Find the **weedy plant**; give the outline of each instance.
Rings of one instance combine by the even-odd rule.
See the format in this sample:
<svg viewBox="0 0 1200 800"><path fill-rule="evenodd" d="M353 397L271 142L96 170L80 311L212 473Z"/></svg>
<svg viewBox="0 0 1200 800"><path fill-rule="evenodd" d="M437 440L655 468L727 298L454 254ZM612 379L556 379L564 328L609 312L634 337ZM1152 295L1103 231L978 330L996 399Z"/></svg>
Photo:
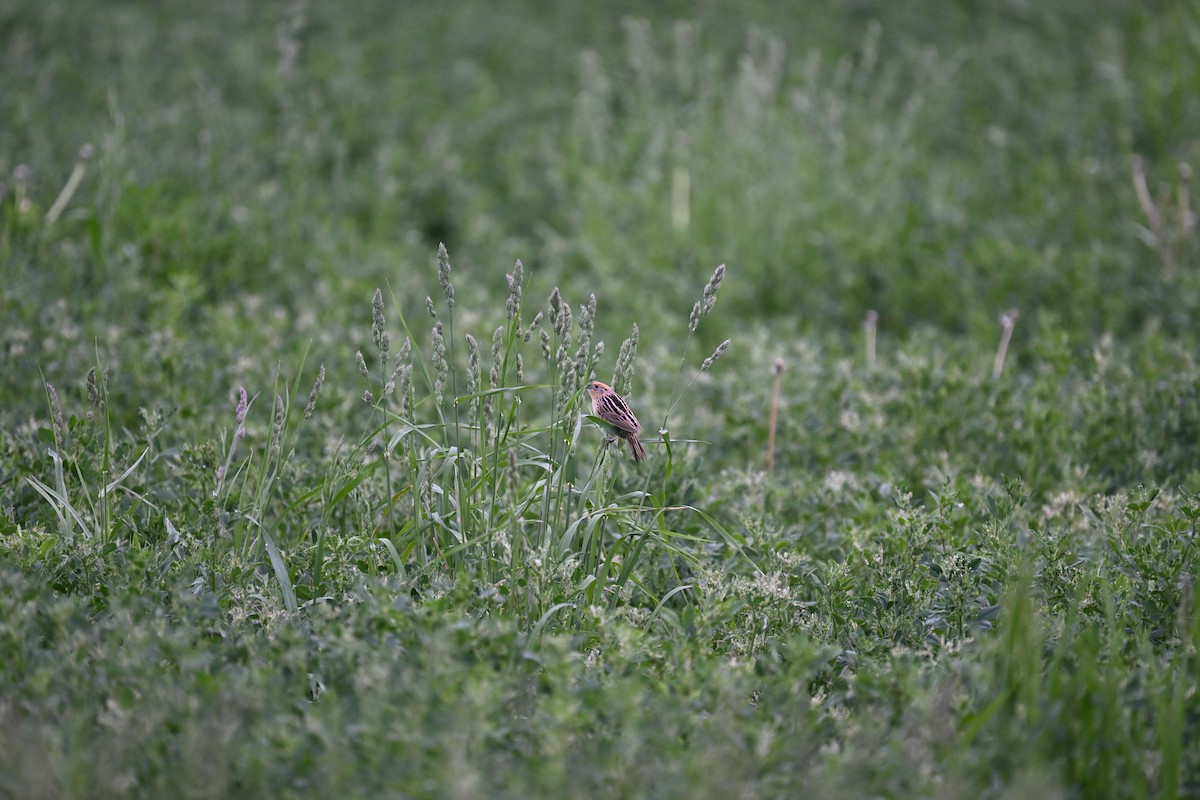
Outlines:
<svg viewBox="0 0 1200 800"><path fill-rule="evenodd" d="M386 555L375 566L410 581L418 591L445 580L488 586L491 599L541 630L559 612L577 625L590 619L584 609L628 599L635 589L640 602L656 607L685 588L676 564L690 560L693 543L713 538L737 548L737 540L702 511L670 501L667 481L673 469L673 449L665 422L700 373L707 372L730 345L726 340L708 357L682 389L677 388L686 365L687 345L676 377L676 390L659 436L663 456L651 460L643 472L621 469L611 447L593 448L582 397L584 385L595 377L606 346L595 335L597 300L594 294L575 309L556 287L541 310L529 311L527 275L520 260L506 277L508 290L503 321L492 333L487 354L474 332L455 336L455 294L448 254L443 244L437 254L440 300L425 299L430 323L427 351L416 345L415 324L399 316L404 342L393 354L381 289L372 301L373 358L356 353L358 368L368 384L361 397L370 410L370 426L348 459L359 466L341 477L342 485L362 494L370 513L372 545ZM626 393L632 387L640 332L635 324L616 356L613 383ZM719 265L691 312L688 346L701 317L712 311L726 267ZM664 478L657 492L650 487L655 471ZM653 559L646 555L649 542L660 551Z"/></svg>
<svg viewBox="0 0 1200 800"><path fill-rule="evenodd" d="M34 475L25 475L25 482L50 508L57 523L53 533L46 532L44 551L55 555L46 562L56 565L49 571L55 584L92 586L105 571L107 560L122 542L141 543L132 517L149 504L134 475L152 452L152 435L143 443L117 437L109 412L108 373L102 366L89 369L84 382L90 407L82 418L66 413L55 385L44 382L50 426L39 431L44 455L50 462L51 482L47 483Z"/></svg>

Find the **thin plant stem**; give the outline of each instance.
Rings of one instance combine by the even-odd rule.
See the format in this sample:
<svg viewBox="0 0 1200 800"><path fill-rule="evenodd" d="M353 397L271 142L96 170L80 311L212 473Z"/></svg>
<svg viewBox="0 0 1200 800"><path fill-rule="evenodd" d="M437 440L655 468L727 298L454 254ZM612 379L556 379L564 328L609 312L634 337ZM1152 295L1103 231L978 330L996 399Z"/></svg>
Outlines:
<svg viewBox="0 0 1200 800"><path fill-rule="evenodd" d="M1179 236L1185 241L1190 238L1195 226L1195 221L1191 207L1190 191L1192 176L1192 168L1186 162L1182 162L1178 165L1179 181L1177 195Z"/></svg>
<svg viewBox="0 0 1200 800"><path fill-rule="evenodd" d="M1148 184L1145 159L1140 156L1134 156L1131 171L1136 197L1143 213L1146 217L1154 240L1155 246L1167 277L1174 276L1175 265L1167 240L1165 226L1162 215L1152 196Z"/></svg>
<svg viewBox="0 0 1200 800"><path fill-rule="evenodd" d="M999 344L994 359L992 373L992 380L999 380L1004 368L1007 352L1019 313L1019 309L1013 308L1001 315L1002 332Z"/></svg>
<svg viewBox="0 0 1200 800"><path fill-rule="evenodd" d="M868 370L874 370L876 363L876 349L879 315L877 311L873 309L867 311L864 319L865 341L866 341L865 350L866 365Z"/></svg>
<svg viewBox="0 0 1200 800"><path fill-rule="evenodd" d="M768 425L768 438L766 460L768 473L773 473L775 465L776 431L778 414L779 400L784 362L782 358L776 358L774 365L774 379L770 405Z"/></svg>

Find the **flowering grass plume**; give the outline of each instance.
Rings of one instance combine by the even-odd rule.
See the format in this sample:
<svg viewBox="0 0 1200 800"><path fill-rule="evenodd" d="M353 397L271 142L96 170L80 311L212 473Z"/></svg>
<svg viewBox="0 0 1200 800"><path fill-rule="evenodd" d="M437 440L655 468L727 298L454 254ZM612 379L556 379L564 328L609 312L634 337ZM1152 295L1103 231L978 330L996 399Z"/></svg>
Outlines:
<svg viewBox="0 0 1200 800"><path fill-rule="evenodd" d="M468 333L465 337L468 347L468 359L466 393L471 398L469 401L472 412L471 420L476 424L480 423L479 417L480 401L478 395L480 388L480 345L476 337Z"/></svg>
<svg viewBox="0 0 1200 800"><path fill-rule="evenodd" d="M704 360L701 367L701 372L707 372L712 366L725 352L731 343L731 340L727 339L718 345L712 355Z"/></svg>
<svg viewBox="0 0 1200 800"><path fill-rule="evenodd" d="M455 302L455 290L450 278L451 268L447 250L444 244L439 244L437 256L438 268L438 278L440 286L445 296L448 309L453 309Z"/></svg>
<svg viewBox="0 0 1200 800"><path fill-rule="evenodd" d="M250 405L250 399L244 386L239 386L237 402L235 406L235 431L226 454L226 458L224 464L217 467L215 475L215 487L213 491L213 497L220 497L225 484L229 469L232 464L239 443L246 435L245 422Z"/></svg>
<svg viewBox="0 0 1200 800"><path fill-rule="evenodd" d="M640 335L639 329L636 323L632 327L631 335L623 341L618 353L614 369L614 383L619 394L628 395L632 387L633 365L636 356Z"/></svg>
<svg viewBox="0 0 1200 800"><path fill-rule="evenodd" d="M705 286L702 294L702 298L694 303L689 319L689 333L694 334L698 326L700 319L712 311L715 306L718 292L725 276L726 268L725 264L720 264L716 269Z"/></svg>
<svg viewBox="0 0 1200 800"><path fill-rule="evenodd" d="M518 259L515 263L512 273L506 275L508 294L506 301L506 319L511 323L518 315L524 294L524 274L522 262Z"/></svg>
<svg viewBox="0 0 1200 800"><path fill-rule="evenodd" d="M435 402L438 407L442 407L444 399L443 391L449 375L449 367L447 362L443 323L439 321L434 326L432 330L432 360L435 372L434 391Z"/></svg>
<svg viewBox="0 0 1200 800"><path fill-rule="evenodd" d="M317 377L310 391L309 397L304 409L303 416L306 420L310 418L314 412L319 394L324 382L326 373L324 364L320 364Z"/></svg>
<svg viewBox="0 0 1200 800"><path fill-rule="evenodd" d="M390 338L386 328L386 324L383 311L384 306L381 289L377 288L372 301L372 336L375 345L380 354L381 361L386 361L390 346Z"/></svg>
<svg viewBox="0 0 1200 800"><path fill-rule="evenodd" d="M46 383L46 390L48 397L51 411L52 431L56 450L61 453L63 448L64 434L66 429L61 405L58 394L53 384Z"/></svg>
<svg viewBox="0 0 1200 800"><path fill-rule="evenodd" d="M696 331L701 320L714 309L720 287L725 277L726 271L726 264L720 264L715 269L704 287L701 298L694 302L688 320L688 337L676 376L674 386L679 386L689 350ZM664 417L662 428L666 430L668 417L700 375L709 371L714 363L722 356L731 343L726 339L716 349L711 356L707 357L682 391L677 394L672 390L673 398Z"/></svg>

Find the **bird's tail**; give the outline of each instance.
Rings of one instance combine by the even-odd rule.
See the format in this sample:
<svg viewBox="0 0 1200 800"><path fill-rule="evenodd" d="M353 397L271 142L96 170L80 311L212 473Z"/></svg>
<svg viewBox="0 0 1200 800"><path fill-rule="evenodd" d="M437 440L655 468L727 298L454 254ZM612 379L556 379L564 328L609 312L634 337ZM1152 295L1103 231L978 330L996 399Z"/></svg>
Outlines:
<svg viewBox="0 0 1200 800"><path fill-rule="evenodd" d="M635 462L641 463L645 458L645 451L636 434L630 434L628 438L631 454Z"/></svg>

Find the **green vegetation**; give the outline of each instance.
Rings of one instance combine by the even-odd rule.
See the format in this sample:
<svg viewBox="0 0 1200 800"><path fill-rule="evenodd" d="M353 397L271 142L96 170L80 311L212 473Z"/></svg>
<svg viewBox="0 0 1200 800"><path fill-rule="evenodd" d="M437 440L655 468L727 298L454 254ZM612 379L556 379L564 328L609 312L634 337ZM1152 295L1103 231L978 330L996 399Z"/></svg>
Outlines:
<svg viewBox="0 0 1200 800"><path fill-rule="evenodd" d="M0 690L0 797L1181 797L1200 793L1200 362L1200 248L1190 168L1200 157L1200 10L1186 2L740 4L494 4L72 3L0 5ZM648 461L637 469L589 418L582 387L591 376L614 383L643 421Z"/></svg>

